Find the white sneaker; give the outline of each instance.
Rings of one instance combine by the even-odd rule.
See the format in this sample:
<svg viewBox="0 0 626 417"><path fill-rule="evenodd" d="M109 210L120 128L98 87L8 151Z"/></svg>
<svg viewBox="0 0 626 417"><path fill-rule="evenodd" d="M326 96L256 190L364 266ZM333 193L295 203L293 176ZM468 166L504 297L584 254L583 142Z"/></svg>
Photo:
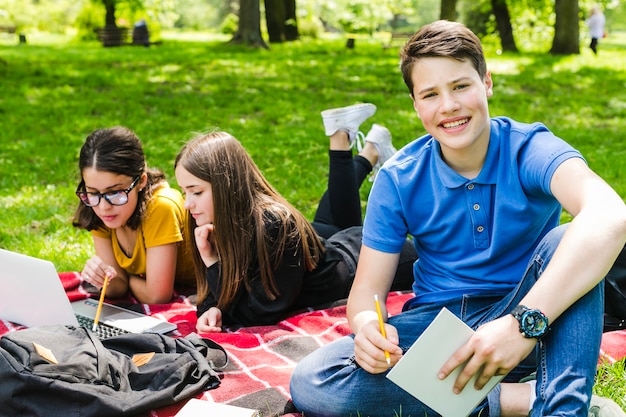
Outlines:
<svg viewBox="0 0 626 417"><path fill-rule="evenodd" d="M370 142L375 146L378 152L378 159L372 170L373 174L370 178L370 182L374 180L375 176L382 165L397 152L396 148L393 146L391 134L388 129L383 126L377 124L373 124L371 129L365 138L365 142Z"/></svg>
<svg viewBox="0 0 626 417"><path fill-rule="evenodd" d="M593 395L591 401L588 416L591 417L626 417L626 413L612 400L608 398Z"/></svg>
<svg viewBox="0 0 626 417"><path fill-rule="evenodd" d="M359 152L361 147L359 141L355 142L360 125L368 118L374 114L376 110L376 105L369 103L362 103L345 107L325 110L321 112L325 129L325 134L330 137L339 130L343 130L347 132L351 146L356 145Z"/></svg>

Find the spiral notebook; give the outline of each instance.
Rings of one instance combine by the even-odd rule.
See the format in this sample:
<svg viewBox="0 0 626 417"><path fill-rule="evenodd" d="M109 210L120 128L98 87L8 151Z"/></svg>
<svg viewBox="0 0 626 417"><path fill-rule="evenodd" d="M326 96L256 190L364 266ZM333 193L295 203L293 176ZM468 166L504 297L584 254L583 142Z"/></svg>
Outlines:
<svg viewBox="0 0 626 417"><path fill-rule="evenodd" d="M450 417L460 417L469 415L504 376L495 376L480 390L474 389L475 376L470 380L463 391L459 394L454 394L452 390L454 383L462 367L458 368L445 379L441 380L437 377L439 370L458 348L462 346L472 336L473 330L444 307L419 338L409 349L387 375L389 379L429 407L443 416Z"/></svg>

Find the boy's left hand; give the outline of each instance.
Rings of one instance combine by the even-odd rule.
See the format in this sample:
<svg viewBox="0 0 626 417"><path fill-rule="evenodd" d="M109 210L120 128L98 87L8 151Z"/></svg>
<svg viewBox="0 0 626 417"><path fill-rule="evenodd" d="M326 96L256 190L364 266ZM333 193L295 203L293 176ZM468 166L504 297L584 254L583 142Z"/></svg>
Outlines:
<svg viewBox="0 0 626 417"><path fill-rule="evenodd" d="M537 339L524 337L519 330L519 323L513 316L509 314L479 327L467 343L460 347L443 366L440 371L439 378L444 379L455 369L467 362L456 379L453 390L457 394L461 392L474 375L478 374L475 384L475 389L479 390L483 388L491 377L498 375L506 375L531 353L537 343Z"/></svg>

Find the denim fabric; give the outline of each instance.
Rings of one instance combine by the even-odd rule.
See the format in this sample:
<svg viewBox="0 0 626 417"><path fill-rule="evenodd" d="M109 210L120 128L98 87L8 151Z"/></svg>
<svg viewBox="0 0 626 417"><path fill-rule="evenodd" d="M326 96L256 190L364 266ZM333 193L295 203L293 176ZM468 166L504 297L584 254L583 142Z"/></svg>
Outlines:
<svg viewBox="0 0 626 417"><path fill-rule="evenodd" d="M586 416L594 378L602 332L603 289L601 283L576 302L553 323L550 331L537 346L536 350L503 380L515 381L537 370L537 398L531 416ZM387 379L385 373L373 375L360 368L354 359L353 336L346 336L317 350L302 360L296 367L291 377L290 390L294 405L308 417L370 416L390 417L396 413L403 416L437 416L439 415ZM390 318L388 322L396 327L400 336L400 345L404 351L408 349L444 306L473 328L507 314L514 308L534 284L551 258L565 230L565 226L558 226L545 237L535 251L522 280L512 292L499 296L468 296L438 304L423 304ZM500 415L499 395L490 395L472 415Z"/></svg>

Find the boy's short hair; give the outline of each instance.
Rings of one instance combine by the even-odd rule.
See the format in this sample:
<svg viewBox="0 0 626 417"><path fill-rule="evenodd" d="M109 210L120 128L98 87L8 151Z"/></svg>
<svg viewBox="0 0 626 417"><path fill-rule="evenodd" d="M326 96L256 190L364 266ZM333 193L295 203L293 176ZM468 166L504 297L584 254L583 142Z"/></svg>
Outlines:
<svg viewBox="0 0 626 417"><path fill-rule="evenodd" d="M456 59L460 61L469 60L482 79L487 74L486 63L480 39L469 29L461 23L442 20L438 20L422 27L402 46L400 53L400 67L404 81L413 97L413 83L411 76L413 66L419 59L429 57L447 57Z"/></svg>

